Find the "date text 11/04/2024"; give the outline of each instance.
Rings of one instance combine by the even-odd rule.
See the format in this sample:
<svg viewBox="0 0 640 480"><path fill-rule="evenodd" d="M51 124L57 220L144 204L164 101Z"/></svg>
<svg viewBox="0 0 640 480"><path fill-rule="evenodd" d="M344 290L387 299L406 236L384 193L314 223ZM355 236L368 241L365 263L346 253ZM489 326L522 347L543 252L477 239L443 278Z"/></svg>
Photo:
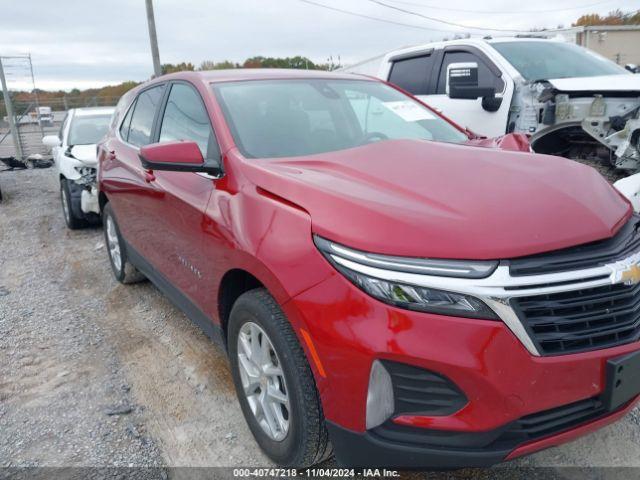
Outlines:
<svg viewBox="0 0 640 480"><path fill-rule="evenodd" d="M233 469L233 477L255 477L278 478L306 477L311 478L351 478L355 477L370 478L395 478L400 476L399 472L395 470L373 468L357 469L327 468L313 468L301 469L279 468L259 468L255 469Z"/></svg>

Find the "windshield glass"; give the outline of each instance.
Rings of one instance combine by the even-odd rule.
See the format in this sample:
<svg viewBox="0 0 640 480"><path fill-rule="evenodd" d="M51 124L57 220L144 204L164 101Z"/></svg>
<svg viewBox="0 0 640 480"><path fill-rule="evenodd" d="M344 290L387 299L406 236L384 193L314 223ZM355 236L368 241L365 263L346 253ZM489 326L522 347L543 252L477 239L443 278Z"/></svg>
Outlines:
<svg viewBox="0 0 640 480"><path fill-rule="evenodd" d="M213 88L221 105L237 146L246 157L257 158L270 158L309 155L346 149L374 142L392 139L414 139L461 143L469 139L466 135L422 105L396 90L382 83L356 80L313 80L272 80L246 81L215 84Z"/></svg>
<svg viewBox="0 0 640 480"><path fill-rule="evenodd" d="M106 134L111 120L111 115L103 115L79 116L75 116L72 121L69 132L67 145L88 145L98 143L102 137Z"/></svg>
<svg viewBox="0 0 640 480"><path fill-rule="evenodd" d="M530 41L532 42L518 41L516 42L496 42L491 45L510 63L514 66L525 79L530 81L579 77L586 77L629 73L623 68L611 61L595 53L574 44L556 42Z"/></svg>

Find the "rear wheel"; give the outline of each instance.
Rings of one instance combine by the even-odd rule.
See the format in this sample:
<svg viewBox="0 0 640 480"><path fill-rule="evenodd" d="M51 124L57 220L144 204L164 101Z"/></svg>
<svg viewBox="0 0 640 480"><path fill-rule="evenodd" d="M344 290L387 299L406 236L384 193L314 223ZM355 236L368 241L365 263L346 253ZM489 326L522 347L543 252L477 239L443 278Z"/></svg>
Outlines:
<svg viewBox="0 0 640 480"><path fill-rule="evenodd" d="M103 211L103 221L105 240L112 270L117 281L124 284L128 284L143 281L146 277L131 264L127 258L126 245L121 235L110 205L108 202Z"/></svg>
<svg viewBox="0 0 640 480"><path fill-rule="evenodd" d="M320 402L312 373L303 351L291 326L278 305L264 288L249 291L240 296L234 305L230 315L228 331L228 346L234 382L244 416L257 442L265 453L279 465L301 468L318 463L331 456L331 449Z"/></svg>

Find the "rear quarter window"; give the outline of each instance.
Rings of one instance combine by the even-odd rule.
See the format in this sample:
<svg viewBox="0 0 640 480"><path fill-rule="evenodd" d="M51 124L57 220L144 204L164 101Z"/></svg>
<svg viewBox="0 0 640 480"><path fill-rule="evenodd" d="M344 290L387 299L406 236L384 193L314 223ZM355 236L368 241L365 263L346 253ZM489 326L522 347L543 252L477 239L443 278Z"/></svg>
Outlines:
<svg viewBox="0 0 640 480"><path fill-rule="evenodd" d="M120 135L124 141L128 141L130 122L131 124L131 119L135 105L135 100L128 110L124 119L120 127Z"/></svg>

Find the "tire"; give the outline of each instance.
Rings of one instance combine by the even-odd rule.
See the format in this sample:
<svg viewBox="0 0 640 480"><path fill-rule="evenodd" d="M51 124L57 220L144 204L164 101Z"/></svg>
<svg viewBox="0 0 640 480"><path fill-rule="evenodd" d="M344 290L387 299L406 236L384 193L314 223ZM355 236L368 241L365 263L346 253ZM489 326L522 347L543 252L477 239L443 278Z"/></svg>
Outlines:
<svg viewBox="0 0 640 480"><path fill-rule="evenodd" d="M110 204L108 202L103 209L103 226L105 242L112 270L117 281L124 284L130 284L143 281L146 277L138 270L133 266L127 258L126 245L121 235Z"/></svg>
<svg viewBox="0 0 640 480"><path fill-rule="evenodd" d="M60 192L62 209L65 222L68 228L74 230L82 228L87 226L87 222L82 218L78 217L74 212L74 202L67 179L60 179ZM79 209L78 205L75 209Z"/></svg>
<svg viewBox="0 0 640 480"><path fill-rule="evenodd" d="M245 293L238 298L231 311L228 329L228 346L234 383L244 416L257 442L266 455L278 465L289 467L304 468L318 463L328 458L332 453L321 405L312 372L294 331L277 303L265 289L259 288ZM250 338L262 339L260 345L264 345L265 337L270 343L270 355L266 356L273 372L280 370L282 374L276 382L274 374L267 380L261 377L257 392L250 401L250 395L246 394L243 382L258 385L256 381L251 381L243 364L247 363ZM278 395L285 394L288 406L279 403L274 407L281 417L287 419L286 434L283 429L277 429L278 438L271 429L265 427L268 423L264 414L254 413L255 408L262 412L262 406L255 407L257 398L274 386ZM259 349L261 355L265 350ZM254 391L250 386L249 391Z"/></svg>

